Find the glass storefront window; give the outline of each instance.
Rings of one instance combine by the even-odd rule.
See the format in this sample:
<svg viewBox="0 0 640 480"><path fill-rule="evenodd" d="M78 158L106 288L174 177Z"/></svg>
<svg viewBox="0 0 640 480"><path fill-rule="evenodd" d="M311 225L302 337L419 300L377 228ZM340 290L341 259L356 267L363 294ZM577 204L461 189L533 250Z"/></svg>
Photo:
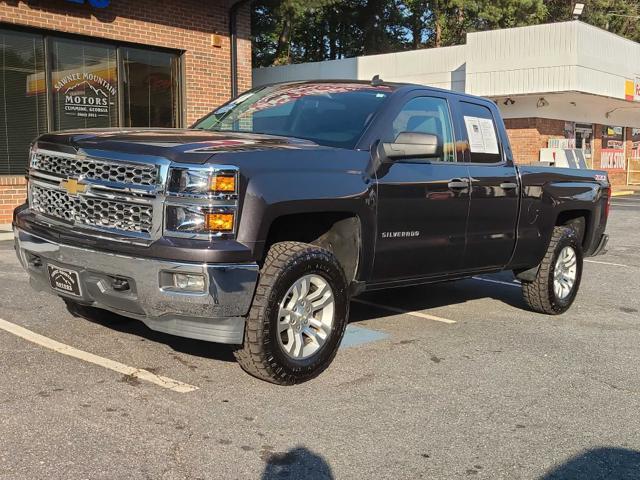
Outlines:
<svg viewBox="0 0 640 480"><path fill-rule="evenodd" d="M32 33L0 27L0 175L23 175L27 169L29 144L37 137L50 130L115 127L181 127L180 70L180 57L178 53L120 46L107 42L79 39L54 34Z"/></svg>
<svg viewBox="0 0 640 480"><path fill-rule="evenodd" d="M43 37L38 35L0 30L0 174L21 175L26 172L29 145L34 138L47 130L47 111L44 48Z"/></svg>
<svg viewBox="0 0 640 480"><path fill-rule="evenodd" d="M51 74L54 114L54 130L81 128L109 127L118 125L117 98L117 73L116 48L111 46L63 39L52 39L52 57Z"/></svg>
<svg viewBox="0 0 640 480"><path fill-rule="evenodd" d="M122 79L124 102L124 126L141 127L176 127L179 107L178 100L178 56L170 53L157 52L131 48L123 48L121 52L123 65Z"/></svg>

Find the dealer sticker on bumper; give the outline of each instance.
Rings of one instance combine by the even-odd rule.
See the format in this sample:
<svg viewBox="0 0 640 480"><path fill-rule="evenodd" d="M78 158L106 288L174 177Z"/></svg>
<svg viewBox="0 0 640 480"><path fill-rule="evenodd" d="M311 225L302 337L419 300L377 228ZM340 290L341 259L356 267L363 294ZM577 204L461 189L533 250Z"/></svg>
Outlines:
<svg viewBox="0 0 640 480"><path fill-rule="evenodd" d="M81 292L78 272L72 270L66 269L52 265L48 265L48 269L50 284L53 289L64 293L76 296L81 296Z"/></svg>

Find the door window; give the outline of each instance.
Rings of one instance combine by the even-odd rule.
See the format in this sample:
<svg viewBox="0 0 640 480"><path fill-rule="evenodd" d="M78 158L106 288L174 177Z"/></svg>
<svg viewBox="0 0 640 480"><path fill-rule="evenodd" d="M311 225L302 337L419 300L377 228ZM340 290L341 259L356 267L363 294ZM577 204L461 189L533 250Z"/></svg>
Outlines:
<svg viewBox="0 0 640 480"><path fill-rule="evenodd" d="M488 107L479 104L461 101L460 107L469 144L470 162L475 163L502 163L502 158L497 127L491 111Z"/></svg>
<svg viewBox="0 0 640 480"><path fill-rule="evenodd" d="M47 120L44 45L42 36L19 32L0 31L0 108L0 169L0 174L24 174L27 168L28 150L31 141L40 134L46 132Z"/></svg>
<svg viewBox="0 0 640 480"><path fill-rule="evenodd" d="M448 103L445 99L433 97L417 97L407 102L392 123L393 133L393 140L401 133L407 132L414 133L425 133L437 136L443 147L443 154L435 161L456 162L455 145L451 120Z"/></svg>

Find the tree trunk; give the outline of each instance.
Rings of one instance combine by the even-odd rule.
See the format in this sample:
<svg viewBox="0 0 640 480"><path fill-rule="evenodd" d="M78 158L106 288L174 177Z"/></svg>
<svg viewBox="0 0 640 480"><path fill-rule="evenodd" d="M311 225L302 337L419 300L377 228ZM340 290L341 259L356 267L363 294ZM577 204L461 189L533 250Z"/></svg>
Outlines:
<svg viewBox="0 0 640 480"><path fill-rule="evenodd" d="M274 60L274 64L291 64L290 51L290 42L291 24L291 20L289 16L283 17L283 23L279 38Z"/></svg>
<svg viewBox="0 0 640 480"><path fill-rule="evenodd" d="M382 16L382 11L384 4L383 0L368 0L366 6L363 10L363 14L364 16L362 24L364 32L364 55L382 53L381 48L379 34L379 27L376 23L376 18L378 15Z"/></svg>

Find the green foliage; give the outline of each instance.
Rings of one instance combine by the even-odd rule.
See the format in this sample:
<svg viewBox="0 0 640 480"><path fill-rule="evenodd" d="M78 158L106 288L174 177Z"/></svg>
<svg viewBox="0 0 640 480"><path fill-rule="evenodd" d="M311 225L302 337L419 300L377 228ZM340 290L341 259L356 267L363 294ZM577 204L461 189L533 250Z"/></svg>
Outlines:
<svg viewBox="0 0 640 480"><path fill-rule="evenodd" d="M531 25L572 19L574 0L295 0L259 0L254 3L252 22L255 66L318 61L412 49L444 46L464 43L466 32ZM581 20L640 42L640 0L585 0L586 6Z"/></svg>

